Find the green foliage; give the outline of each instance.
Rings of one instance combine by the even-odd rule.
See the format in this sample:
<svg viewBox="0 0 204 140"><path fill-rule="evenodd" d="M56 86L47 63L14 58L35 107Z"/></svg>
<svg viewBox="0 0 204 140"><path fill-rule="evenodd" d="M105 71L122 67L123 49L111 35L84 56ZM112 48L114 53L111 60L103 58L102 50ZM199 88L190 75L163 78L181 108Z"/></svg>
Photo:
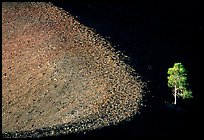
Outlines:
<svg viewBox="0 0 204 140"><path fill-rule="evenodd" d="M183 99L188 98L193 98L192 93L191 91L186 88L188 88L187 77L187 72L183 65L180 63L175 63L173 67L174 68L169 68L167 73L169 74L168 79L168 85L171 89L172 87L176 93L173 93L177 95L175 96L179 96L183 98Z"/></svg>

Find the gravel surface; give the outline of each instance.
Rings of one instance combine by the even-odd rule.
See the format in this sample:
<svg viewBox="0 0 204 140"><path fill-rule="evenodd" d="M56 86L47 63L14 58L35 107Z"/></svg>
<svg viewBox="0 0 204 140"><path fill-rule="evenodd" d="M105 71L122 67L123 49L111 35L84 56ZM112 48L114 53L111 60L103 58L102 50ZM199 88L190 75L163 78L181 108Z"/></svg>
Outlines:
<svg viewBox="0 0 204 140"><path fill-rule="evenodd" d="M110 125L114 125L133 116L138 113L142 103L142 95L145 84L141 81L139 76L134 69L122 60L129 58L121 53L115 50L112 44L98 34L92 29L88 28L76 21L76 19L68 13L56 7L49 3L3 3L2 6L2 98L2 129L3 137L37 137L75 133L99 128Z"/></svg>

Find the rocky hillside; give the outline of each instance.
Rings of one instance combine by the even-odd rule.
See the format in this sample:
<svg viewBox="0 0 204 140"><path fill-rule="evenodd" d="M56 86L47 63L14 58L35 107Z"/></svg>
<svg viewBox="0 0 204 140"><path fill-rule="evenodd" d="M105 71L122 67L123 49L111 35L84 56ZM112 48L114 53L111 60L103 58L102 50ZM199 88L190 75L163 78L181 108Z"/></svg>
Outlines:
<svg viewBox="0 0 204 140"><path fill-rule="evenodd" d="M62 134L50 129L56 126L65 125L62 133L70 133L93 129L118 123L129 118L138 113L141 106L144 84L135 70L123 61L127 57L114 49L110 42L103 38L91 29L79 23L68 13L59 8L47 3L3 3L2 10L2 131L5 137L14 137L15 132L28 131L28 137L34 136L36 129L49 128L49 132L41 135L55 135ZM21 137L21 135L16 135L16 137Z"/></svg>

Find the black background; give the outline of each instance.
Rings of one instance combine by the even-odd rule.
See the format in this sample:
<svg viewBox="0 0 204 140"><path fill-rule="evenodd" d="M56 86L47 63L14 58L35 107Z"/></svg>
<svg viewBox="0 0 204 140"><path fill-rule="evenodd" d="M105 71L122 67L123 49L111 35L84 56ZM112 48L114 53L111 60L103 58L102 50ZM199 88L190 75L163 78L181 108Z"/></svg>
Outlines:
<svg viewBox="0 0 204 140"><path fill-rule="evenodd" d="M123 122L116 126L107 127L89 132L77 134L69 135L69 137L101 137L105 136L110 137L116 137L155 136L197 136L201 135L201 131L200 127L202 124L201 118L202 110L201 75L201 45L201 34L203 31L203 26L201 23L203 16L201 16L201 4L199 1L191 0L164 0L166 1L158 0L154 1L142 1L130 2L126 1L122 2L71 2L54 2L53 4L66 10L78 20L81 23L93 29L102 36L111 42L115 47L126 55L130 56L130 60L127 62L135 68L137 72L141 75L143 80L148 84L148 88L144 98L146 107L142 110L140 115L135 116L133 120L129 122ZM179 107L186 111L180 111L176 108L171 108L164 104L173 102L173 96L171 95L171 91L167 86L167 71L175 62L180 62L185 66L188 71L188 79L194 98L191 100L178 100L178 107Z"/></svg>

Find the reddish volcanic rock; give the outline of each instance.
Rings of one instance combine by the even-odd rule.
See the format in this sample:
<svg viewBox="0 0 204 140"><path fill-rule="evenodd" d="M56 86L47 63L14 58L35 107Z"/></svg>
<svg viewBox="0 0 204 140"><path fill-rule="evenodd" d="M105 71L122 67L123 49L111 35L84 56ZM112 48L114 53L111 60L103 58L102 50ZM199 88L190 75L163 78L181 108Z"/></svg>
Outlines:
<svg viewBox="0 0 204 140"><path fill-rule="evenodd" d="M111 44L88 28L82 25L78 22L68 13L48 3L3 3L2 12L2 109L2 131L6 132L32 130L44 127L49 127L60 124L80 122L84 125L78 131L92 129L108 125L117 123L137 113L142 96L141 95L143 84L139 78L131 75L134 70L119 59L119 55L114 49ZM92 119L92 125L87 126L85 122Z"/></svg>

